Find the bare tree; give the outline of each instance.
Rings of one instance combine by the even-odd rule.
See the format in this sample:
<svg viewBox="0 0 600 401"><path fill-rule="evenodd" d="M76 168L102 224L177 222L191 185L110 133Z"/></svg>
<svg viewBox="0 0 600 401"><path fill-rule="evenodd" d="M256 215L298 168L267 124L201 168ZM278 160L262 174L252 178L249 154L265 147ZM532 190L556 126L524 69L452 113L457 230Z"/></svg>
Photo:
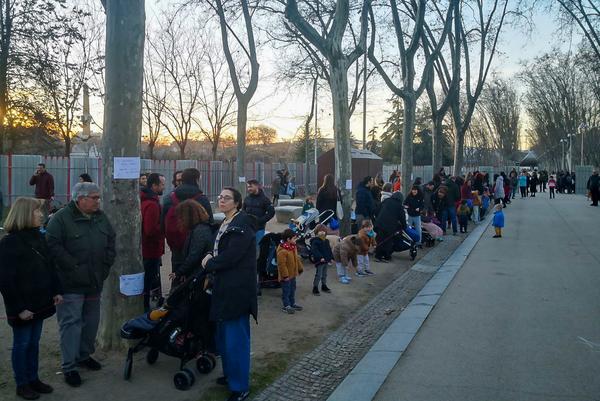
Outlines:
<svg viewBox="0 0 600 401"><path fill-rule="evenodd" d="M361 18L359 39L349 52L345 52L343 48L343 42L348 24L350 8L349 0L338 0L335 4L335 10L330 24L321 22L321 33L311 25L308 20L301 15L296 0L287 0L285 12L286 17L300 33L327 61L327 67L332 98L335 144L335 174L338 186L342 192L344 212L344 216L349 216L352 200L352 192L346 189L346 182L352 179L351 149L349 119L350 115L348 100L348 70L366 50L366 42L368 21L367 14L371 0L365 0L361 9ZM342 219L341 232L345 234L350 232L350 219Z"/></svg>
<svg viewBox="0 0 600 401"><path fill-rule="evenodd" d="M556 0L560 5L561 9L566 17L567 22L571 22L574 21L581 30L589 43L593 51L596 56L596 60L600 60L600 6L597 0Z"/></svg>
<svg viewBox="0 0 600 401"><path fill-rule="evenodd" d="M105 0L106 20L106 98L104 115L103 154L103 195L105 210L116 232L116 260L106 281L101 304L101 317L98 340L101 347L106 350L122 349L124 344L119 335L119 327L123 322L142 312L142 299L138 297L123 297L119 290L119 278L123 275L143 272L140 248L141 226L139 188L138 179L113 180L113 169L114 157L139 157L142 122L142 101L145 17L144 0Z"/></svg>
<svg viewBox="0 0 600 401"><path fill-rule="evenodd" d="M163 122L166 103L166 73L164 65L155 62L151 47L146 46L145 53L144 83L143 102L143 122L147 129L146 134L148 145L150 159L154 159L154 150L163 129ZM147 34L146 41L150 41Z"/></svg>
<svg viewBox="0 0 600 401"><path fill-rule="evenodd" d="M390 0L389 2L400 64L400 75L399 84L394 83L391 75L387 72L382 63L375 55L375 15L372 9L370 13L372 29L371 34L371 43L369 47L369 59L376 67L389 89L404 101L404 114L401 156L402 174L402 190L407 194L412 183L413 147L413 138L415 127L415 118L418 99L426 88L432 74L433 64L438 56L452 26L452 16L460 3L456 0L450 1L446 15L444 26L436 45L433 51L427 53L420 79L417 81L417 69L416 64L418 52L426 38L425 22L426 16L426 0L412 1L402 1L403 11L399 8L396 0ZM412 29L408 28L408 22L403 20L401 13L409 15L412 22Z"/></svg>

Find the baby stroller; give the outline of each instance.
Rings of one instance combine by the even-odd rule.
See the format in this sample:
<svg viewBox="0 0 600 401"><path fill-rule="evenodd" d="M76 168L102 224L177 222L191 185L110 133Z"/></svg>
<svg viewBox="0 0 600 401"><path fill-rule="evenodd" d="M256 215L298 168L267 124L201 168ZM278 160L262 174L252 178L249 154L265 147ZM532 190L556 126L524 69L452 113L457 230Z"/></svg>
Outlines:
<svg viewBox="0 0 600 401"><path fill-rule="evenodd" d="M402 252L408 250L411 260L415 260L417 253L417 247L416 243L406 231L407 230L403 230L395 233L393 237L394 245L394 252Z"/></svg>
<svg viewBox="0 0 600 401"><path fill-rule="evenodd" d="M276 256L276 251L281 239L281 234L275 233L267 233L261 240L259 244L259 256L257 262L257 268L259 284L259 288L280 288L280 285L278 281L278 274Z"/></svg>
<svg viewBox="0 0 600 401"><path fill-rule="evenodd" d="M195 383L195 376L193 370L185 367L189 361L196 360L196 369L203 374L209 374L216 366L216 358L208 351L214 348L214 326L209 322L210 296L204 288L206 274L202 273L189 278L173 291L162 308L137 317L126 322L121 329L121 337L133 341L128 351L124 369L124 379L129 381L133 367L133 355L147 347L149 348L146 358L147 363L151 365L155 363L160 353L180 359L180 370L174 374L173 380L175 387L180 390L187 390Z"/></svg>
<svg viewBox="0 0 600 401"><path fill-rule="evenodd" d="M303 258L306 259L310 257L310 239L315 236L314 229L317 224L326 224L334 217L335 213L333 210L326 210L320 214L317 209L313 208L303 213L299 218L292 220L290 227L298 236L297 243L299 255Z"/></svg>

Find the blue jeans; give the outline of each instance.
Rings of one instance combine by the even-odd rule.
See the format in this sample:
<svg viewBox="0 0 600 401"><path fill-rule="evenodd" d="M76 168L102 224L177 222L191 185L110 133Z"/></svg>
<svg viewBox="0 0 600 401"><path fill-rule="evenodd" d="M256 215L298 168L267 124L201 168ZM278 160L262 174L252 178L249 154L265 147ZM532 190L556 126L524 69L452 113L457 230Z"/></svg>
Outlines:
<svg viewBox="0 0 600 401"><path fill-rule="evenodd" d="M453 233L457 234L457 221L456 210L454 206L452 206L447 208L443 211L441 221L443 228L444 233L445 235L446 231L448 217L450 217Z"/></svg>
<svg viewBox="0 0 600 401"><path fill-rule="evenodd" d="M41 336L43 320L39 319L27 324L13 327L12 365L17 386L22 386L37 380L38 376L39 343Z"/></svg>
<svg viewBox="0 0 600 401"><path fill-rule="evenodd" d="M417 242L419 244L421 243L422 235L421 221L421 217L420 215L418 216L408 216L407 220L407 224L414 227L417 232L418 232L419 238Z"/></svg>
<svg viewBox="0 0 600 401"><path fill-rule="evenodd" d="M295 306L296 278L292 278L287 281L281 281L282 295L283 307L291 306Z"/></svg>
<svg viewBox="0 0 600 401"><path fill-rule="evenodd" d="M217 349L221 356L223 372L224 376L228 378L228 385L230 390L236 392L249 391L250 362L250 350L251 352L250 338L249 315L244 315L236 319L217 322L216 333L216 341Z"/></svg>

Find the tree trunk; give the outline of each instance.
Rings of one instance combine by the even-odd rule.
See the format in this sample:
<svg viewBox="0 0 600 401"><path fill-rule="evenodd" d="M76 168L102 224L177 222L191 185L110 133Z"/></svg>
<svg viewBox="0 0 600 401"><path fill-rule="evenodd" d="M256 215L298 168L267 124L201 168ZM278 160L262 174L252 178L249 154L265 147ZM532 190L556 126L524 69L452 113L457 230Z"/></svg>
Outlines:
<svg viewBox="0 0 600 401"><path fill-rule="evenodd" d="M212 160L217 160L218 144L219 144L218 141L214 140L212 144Z"/></svg>
<svg viewBox="0 0 600 401"><path fill-rule="evenodd" d="M64 155L66 157L70 157L71 147L71 143L72 139L68 136L65 136L64 141L65 142Z"/></svg>
<svg viewBox="0 0 600 401"><path fill-rule="evenodd" d="M143 272L140 249L141 226L139 188L137 177L132 179L113 180L113 157L139 157L141 145L142 111L142 89L145 21L144 0L106 0L106 98L104 115L103 154L103 203L105 211L116 232L116 259L105 285L102 297L101 319L98 339L100 347L105 350L114 350L123 348L125 344L119 337L119 328L123 322L143 312L142 296L125 297L120 294L119 279L120 275L139 273Z"/></svg>
<svg viewBox="0 0 600 401"><path fill-rule="evenodd" d="M186 156L185 155L185 151L187 143L187 141L183 141L180 145L180 160L185 160Z"/></svg>
<svg viewBox="0 0 600 401"><path fill-rule="evenodd" d="M332 98L335 144L335 175L338 188L341 190L343 202L344 217L341 221L340 231L342 236L348 235L351 231L350 214L352 203L352 190L346 190L346 180L352 181L352 169L351 148L349 118L348 97L348 90L347 71L344 65L346 61L342 60L330 60L330 83Z"/></svg>
<svg viewBox="0 0 600 401"><path fill-rule="evenodd" d="M248 102L242 99L238 98L237 121L237 141L236 145L237 155L236 171L237 179L234 183L234 185L243 195L246 191L245 176L245 163L246 157L245 153L246 143L246 130L247 120Z"/></svg>
<svg viewBox="0 0 600 401"><path fill-rule="evenodd" d="M149 151L149 159L152 160L154 159L154 153L155 143L149 143L148 147Z"/></svg>
<svg viewBox="0 0 600 401"><path fill-rule="evenodd" d="M8 90L8 62L12 32L12 21L13 17L11 13L11 0L5 0L5 10L1 11L4 13L4 29L2 33L3 37L0 38L2 48L0 50L0 154L4 153L4 145L7 132L5 119L7 112Z"/></svg>
<svg viewBox="0 0 600 401"><path fill-rule="evenodd" d="M413 137L415 126L415 122L416 100L412 94L403 98L404 104L404 126L402 138L401 163L402 191L404 196L406 197L412 185L413 150Z"/></svg>
<svg viewBox="0 0 600 401"><path fill-rule="evenodd" d="M457 176L461 174L462 169L464 161L464 151L465 131L459 126L455 125L456 139L455 141L454 154L453 175Z"/></svg>
<svg viewBox="0 0 600 401"><path fill-rule="evenodd" d="M437 117L432 120L432 158L433 172L434 174L442 168L443 164L443 117Z"/></svg>

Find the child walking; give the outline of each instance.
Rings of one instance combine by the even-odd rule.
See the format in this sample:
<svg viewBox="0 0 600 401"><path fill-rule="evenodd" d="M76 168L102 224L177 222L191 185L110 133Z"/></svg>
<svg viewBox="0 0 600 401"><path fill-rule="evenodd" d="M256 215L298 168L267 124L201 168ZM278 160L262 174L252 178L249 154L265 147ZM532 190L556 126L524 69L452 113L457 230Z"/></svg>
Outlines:
<svg viewBox="0 0 600 401"><path fill-rule="evenodd" d="M495 211L494 213L492 225L494 226L495 230L495 234L492 238L501 238L502 236L502 229L504 226L504 217L502 205L499 204L495 206Z"/></svg>
<svg viewBox="0 0 600 401"><path fill-rule="evenodd" d="M357 267L357 256L363 241L356 235L351 235L346 237L335 246L333 250L334 259L336 263L336 267L339 281L343 284L350 284L351 279L348 275L348 268L351 266Z"/></svg>
<svg viewBox="0 0 600 401"><path fill-rule="evenodd" d="M316 296L320 296L319 287L319 282L321 285L321 291L327 293L331 293L331 291L327 285L327 267L332 264L333 256L332 250L328 239L327 238L327 230L325 226L319 223L315 229L317 236L311 240L311 257L316 269L312 292Z"/></svg>
<svg viewBox="0 0 600 401"><path fill-rule="evenodd" d="M468 206L467 204L467 200L463 199L460 205L457 210L457 213L460 231L462 233L467 233L468 222L469 220L469 215L471 214L471 210Z"/></svg>
<svg viewBox="0 0 600 401"><path fill-rule="evenodd" d="M295 303L296 277L303 273L303 265L297 252L296 241L296 234L290 229L286 229L282 234L281 244L277 247L277 257L278 279L281 284L282 292L282 298L283 306L282 310L284 313L293 314L297 311L301 311L303 308Z"/></svg>
<svg viewBox="0 0 600 401"><path fill-rule="evenodd" d="M358 265L356 274L358 277L362 277L375 274L370 269L369 251L371 248L376 246L376 236L372 221L369 219L364 219L361 228L359 231L358 235L361 240L361 247L357 259Z"/></svg>
<svg viewBox="0 0 600 401"><path fill-rule="evenodd" d="M555 198L555 195L556 181L552 175L551 175L548 181L549 194L549 198L551 199Z"/></svg>
<svg viewBox="0 0 600 401"><path fill-rule="evenodd" d="M478 191L472 191L473 202L472 219L474 223L474 224L478 224L480 221L480 215L481 199L480 199Z"/></svg>

